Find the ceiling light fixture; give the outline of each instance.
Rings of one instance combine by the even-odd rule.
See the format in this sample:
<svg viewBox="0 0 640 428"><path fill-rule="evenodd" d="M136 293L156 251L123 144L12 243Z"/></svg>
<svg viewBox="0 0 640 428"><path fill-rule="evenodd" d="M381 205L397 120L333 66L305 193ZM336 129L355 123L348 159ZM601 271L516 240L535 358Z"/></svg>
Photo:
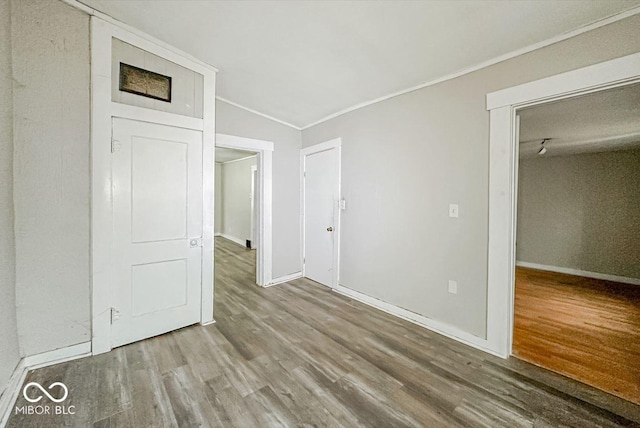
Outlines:
<svg viewBox="0 0 640 428"><path fill-rule="evenodd" d="M547 149L545 145L546 142L550 140L551 139L546 138L544 139L543 139L541 143L541 147L538 152L538 155L544 155L546 152L547 154Z"/></svg>

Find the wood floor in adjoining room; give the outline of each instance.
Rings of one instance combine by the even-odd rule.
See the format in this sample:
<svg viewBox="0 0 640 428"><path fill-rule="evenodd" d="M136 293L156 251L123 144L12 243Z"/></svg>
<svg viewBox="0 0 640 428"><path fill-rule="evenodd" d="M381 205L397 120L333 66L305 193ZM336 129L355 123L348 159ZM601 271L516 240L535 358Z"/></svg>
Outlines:
<svg viewBox="0 0 640 428"><path fill-rule="evenodd" d="M589 384L615 395L640 404L640 286L518 267L516 271L516 281L513 354L519 358Z"/></svg>
<svg viewBox="0 0 640 428"><path fill-rule="evenodd" d="M113 352L32 371L25 382L37 381L46 385L59 380L70 387L66 404L76 406L76 415L12 417L9 427L57 426L98 427L267 427L537 427L640 427L640 407L556 374L512 358L504 361L352 300L305 279L264 289L254 286L254 253L224 239L216 238L216 258L215 325L191 327L113 350ZM28 404L21 397L17 405Z"/></svg>

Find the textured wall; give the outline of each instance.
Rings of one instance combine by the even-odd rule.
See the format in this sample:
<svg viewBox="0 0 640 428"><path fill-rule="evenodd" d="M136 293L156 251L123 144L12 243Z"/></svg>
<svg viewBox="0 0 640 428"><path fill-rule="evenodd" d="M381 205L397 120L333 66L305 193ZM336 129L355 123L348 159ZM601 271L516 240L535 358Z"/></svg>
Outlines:
<svg viewBox="0 0 640 428"><path fill-rule="evenodd" d="M269 141L274 142L273 163L273 278L301 271L300 230L300 160L301 132L286 126L230 105L221 101L216 101L216 132L226 134Z"/></svg>
<svg viewBox="0 0 640 428"><path fill-rule="evenodd" d="M257 165L257 157L222 164L222 233L235 238L243 242L251 238L251 202L250 198L251 188L251 166Z"/></svg>
<svg viewBox="0 0 640 428"><path fill-rule="evenodd" d="M640 16L636 16L533 52L454 79L381 102L343 115L303 131L303 147L342 136L342 192L347 201L347 210L343 212L340 281L342 285L483 337L486 333L488 220L489 120L485 99L486 93L640 51ZM448 217L448 203L459 203L460 215L457 221ZM458 280L458 295L447 293L447 279Z"/></svg>
<svg viewBox="0 0 640 428"><path fill-rule="evenodd" d="M12 113L11 44L10 0L0 0L0 396L4 390L6 383L20 359L18 344L15 302L15 259L14 236L13 189L13 168Z"/></svg>
<svg viewBox="0 0 640 428"><path fill-rule="evenodd" d="M624 151L529 159L520 161L519 178L517 239L517 260L546 265L635 278L640 278L640 150Z"/></svg>
<svg viewBox="0 0 640 428"><path fill-rule="evenodd" d="M90 119L89 20L88 16L57 0L13 1L12 27L14 90L14 187L16 238L16 291L19 337L23 355L30 355L90 340L90 305L89 242L90 184L89 163Z"/></svg>

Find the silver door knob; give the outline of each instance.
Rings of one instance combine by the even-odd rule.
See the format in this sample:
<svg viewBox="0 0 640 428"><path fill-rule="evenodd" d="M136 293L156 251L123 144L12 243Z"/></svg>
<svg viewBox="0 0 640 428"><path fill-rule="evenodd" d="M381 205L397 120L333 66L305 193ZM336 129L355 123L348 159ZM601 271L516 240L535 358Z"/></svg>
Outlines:
<svg viewBox="0 0 640 428"><path fill-rule="evenodd" d="M332 232L333 231L333 227L329 227L326 229L328 232Z"/></svg>

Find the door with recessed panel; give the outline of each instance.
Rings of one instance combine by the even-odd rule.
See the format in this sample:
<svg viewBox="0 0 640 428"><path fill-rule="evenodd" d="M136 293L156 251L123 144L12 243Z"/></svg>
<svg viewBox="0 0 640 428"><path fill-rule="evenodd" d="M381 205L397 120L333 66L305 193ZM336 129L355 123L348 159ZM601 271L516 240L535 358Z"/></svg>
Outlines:
<svg viewBox="0 0 640 428"><path fill-rule="evenodd" d="M168 332L200 321L201 291L202 228L202 132L127 119L113 118L112 140L113 261L114 267L111 295L112 308L111 346L115 347Z"/></svg>
<svg viewBox="0 0 640 428"><path fill-rule="evenodd" d="M331 148L315 152L307 152L303 149L303 219L304 246L303 251L303 268L304 276L328 287L337 287L336 262L337 216L337 208L339 188L338 175L338 148Z"/></svg>

